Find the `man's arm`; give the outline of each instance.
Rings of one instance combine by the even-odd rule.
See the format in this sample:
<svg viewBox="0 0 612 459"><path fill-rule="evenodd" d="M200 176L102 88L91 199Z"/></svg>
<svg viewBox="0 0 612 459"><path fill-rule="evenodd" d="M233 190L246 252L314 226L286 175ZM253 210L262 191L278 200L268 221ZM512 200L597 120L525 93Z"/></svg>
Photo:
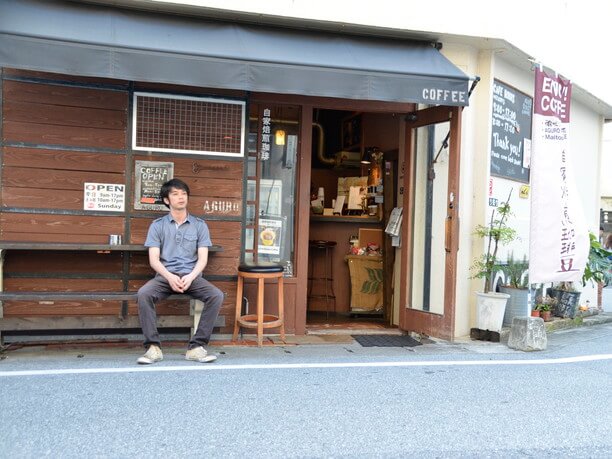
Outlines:
<svg viewBox="0 0 612 459"><path fill-rule="evenodd" d="M196 264L191 272L187 275L182 278L184 290L188 289L195 278L201 275L207 264L208 256L208 247L198 247L197 254L198 258Z"/></svg>
<svg viewBox="0 0 612 459"><path fill-rule="evenodd" d="M180 277L176 275L169 272L163 264L160 259L160 247L149 247L148 253L150 266L158 273L165 278L168 282L173 291L175 291L179 293L183 293L186 288L183 285L183 283Z"/></svg>

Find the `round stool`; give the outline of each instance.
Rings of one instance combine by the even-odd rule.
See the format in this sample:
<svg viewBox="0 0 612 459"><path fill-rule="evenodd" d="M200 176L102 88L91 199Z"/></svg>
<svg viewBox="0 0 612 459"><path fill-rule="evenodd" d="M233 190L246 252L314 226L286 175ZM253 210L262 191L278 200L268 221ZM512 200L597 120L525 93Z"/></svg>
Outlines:
<svg viewBox="0 0 612 459"><path fill-rule="evenodd" d="M251 263L253 262L245 262L238 267L238 277L235 320L233 337L233 341L237 340L240 327L251 328L257 328L257 338L258 346L262 346L263 338L263 329L270 328L280 327L280 333L281 339L285 340L284 321L284 302L283 275L284 267L279 264L267 262ZM257 279L258 283L257 288L257 314L251 314L241 315L242 298L245 279ZM266 279L278 279L278 315L264 314L264 283Z"/></svg>
<svg viewBox="0 0 612 459"><path fill-rule="evenodd" d="M316 240L311 240L309 243L309 262L308 279L310 282L307 295L309 299L324 299L326 308L326 317L329 318L329 302L333 300L334 306L334 312L336 307L335 298L335 294L333 288L333 250L336 245L336 241ZM314 258L318 255L323 255L323 272L315 276ZM314 281L323 281L323 292L316 294L312 294ZM322 271L320 266L319 271Z"/></svg>

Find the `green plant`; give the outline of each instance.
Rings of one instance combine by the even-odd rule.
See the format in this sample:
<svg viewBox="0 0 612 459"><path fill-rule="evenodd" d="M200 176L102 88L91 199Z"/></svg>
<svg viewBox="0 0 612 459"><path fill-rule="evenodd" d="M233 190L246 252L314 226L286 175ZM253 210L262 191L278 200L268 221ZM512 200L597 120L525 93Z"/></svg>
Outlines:
<svg viewBox="0 0 612 459"><path fill-rule="evenodd" d="M490 221L488 226L481 225L477 225L474 234L476 236L487 240L487 250L483 255L475 260L472 266L473 277L484 279L484 293L491 291L492 278L499 266L496 260L499 246L508 244L516 239L516 231L507 224L508 217L512 215L509 202L513 190L511 190L506 201L495 210L493 210Z"/></svg>
<svg viewBox="0 0 612 459"><path fill-rule="evenodd" d="M514 259L513 253L510 253L507 258L506 265L500 266L505 276L505 286L520 289L527 288L527 276L524 275L528 268L528 262L526 256L520 261Z"/></svg>
<svg viewBox="0 0 612 459"><path fill-rule="evenodd" d="M598 283L609 283L612 278L612 258L612 253L604 248L593 233L589 233L590 243L590 247L589 254L582 278L582 285L585 286L587 282L592 281Z"/></svg>
<svg viewBox="0 0 612 459"><path fill-rule="evenodd" d="M538 296L536 299L535 310L542 312L547 311L551 311L558 301L556 298L546 295L545 297Z"/></svg>

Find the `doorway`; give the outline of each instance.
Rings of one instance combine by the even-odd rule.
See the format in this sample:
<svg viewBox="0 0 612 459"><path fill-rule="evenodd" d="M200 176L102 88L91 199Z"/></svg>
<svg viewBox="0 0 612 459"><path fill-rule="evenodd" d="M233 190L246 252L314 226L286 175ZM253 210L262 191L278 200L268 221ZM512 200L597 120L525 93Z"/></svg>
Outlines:
<svg viewBox="0 0 612 459"><path fill-rule="evenodd" d="M351 331L366 329L381 332L398 327L393 322L392 282L395 251L384 231L390 214L396 203L397 162L400 143L400 117L392 113L377 113L324 109L314 109L313 117L311 168L307 299L306 328L308 333Z"/></svg>

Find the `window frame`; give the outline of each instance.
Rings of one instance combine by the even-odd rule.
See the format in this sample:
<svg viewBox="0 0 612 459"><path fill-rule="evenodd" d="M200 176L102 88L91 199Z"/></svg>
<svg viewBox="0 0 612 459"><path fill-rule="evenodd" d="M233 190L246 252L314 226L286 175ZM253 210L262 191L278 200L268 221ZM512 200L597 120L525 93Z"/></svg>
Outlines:
<svg viewBox="0 0 612 459"><path fill-rule="evenodd" d="M133 93L132 116L132 137L131 148L135 151L152 151L168 153L205 155L212 156L220 156L240 158L245 157L246 101L226 98L191 96L141 91L136 91ZM137 119L138 97L140 96L153 97L165 99L191 100L201 102L224 103L232 105L241 105L240 134L240 153L234 153L198 150L177 149L165 148L154 148L147 146L144 147L136 145L137 139Z"/></svg>

